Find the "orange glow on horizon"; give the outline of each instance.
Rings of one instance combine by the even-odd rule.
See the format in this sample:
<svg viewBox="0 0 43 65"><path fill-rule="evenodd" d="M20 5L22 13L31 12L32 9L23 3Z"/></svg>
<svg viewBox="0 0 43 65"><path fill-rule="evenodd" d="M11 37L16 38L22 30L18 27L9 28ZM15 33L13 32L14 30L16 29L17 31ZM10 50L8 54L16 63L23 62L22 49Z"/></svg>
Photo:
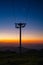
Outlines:
<svg viewBox="0 0 43 65"><path fill-rule="evenodd" d="M37 44L41 43L39 44L43 43L43 33L39 33L38 31L38 33L33 31L32 33L31 31L26 33L24 32L22 32L22 43L25 44L36 44L39 43ZM0 32L0 45L1 43L5 44L3 43L7 44L5 43L9 44L10 43L11 44L12 43L16 44L17 42L19 45L19 32L15 31L17 32L13 31L11 33L8 31L7 33L6 31L2 32L4 31Z"/></svg>
<svg viewBox="0 0 43 65"><path fill-rule="evenodd" d="M43 40L22 40L22 43L25 44L38 44L43 43ZM19 40L0 40L0 44L1 43L5 44L3 43L7 44L5 43L10 44L8 43L13 44L11 43L15 44L18 44L19 42Z"/></svg>

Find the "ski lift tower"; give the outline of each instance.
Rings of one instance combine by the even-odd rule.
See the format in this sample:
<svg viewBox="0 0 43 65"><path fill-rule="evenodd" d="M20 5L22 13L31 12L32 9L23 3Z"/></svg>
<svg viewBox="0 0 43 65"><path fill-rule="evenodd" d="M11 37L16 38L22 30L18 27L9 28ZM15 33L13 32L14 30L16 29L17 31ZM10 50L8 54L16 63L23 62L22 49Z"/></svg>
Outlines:
<svg viewBox="0 0 43 65"><path fill-rule="evenodd" d="M19 45L20 54L20 56L22 52L21 47L22 49L21 44L21 34L22 28L24 28L26 24L27 23L15 23L15 27L18 28L19 28L20 32L20 47Z"/></svg>

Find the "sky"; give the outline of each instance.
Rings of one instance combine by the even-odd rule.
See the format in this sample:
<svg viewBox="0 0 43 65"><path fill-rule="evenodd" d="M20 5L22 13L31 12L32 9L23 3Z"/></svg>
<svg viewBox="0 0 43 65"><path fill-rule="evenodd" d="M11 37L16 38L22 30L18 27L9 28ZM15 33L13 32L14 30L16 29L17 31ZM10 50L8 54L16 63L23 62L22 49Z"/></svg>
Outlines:
<svg viewBox="0 0 43 65"><path fill-rule="evenodd" d="M19 42L19 29L16 29L15 27L15 23L20 23L18 22L26 23L26 25L23 29L22 27L22 42L30 43L34 43L32 42L37 43L43 43L43 0L0 0L0 42L13 42L15 39L15 42Z"/></svg>

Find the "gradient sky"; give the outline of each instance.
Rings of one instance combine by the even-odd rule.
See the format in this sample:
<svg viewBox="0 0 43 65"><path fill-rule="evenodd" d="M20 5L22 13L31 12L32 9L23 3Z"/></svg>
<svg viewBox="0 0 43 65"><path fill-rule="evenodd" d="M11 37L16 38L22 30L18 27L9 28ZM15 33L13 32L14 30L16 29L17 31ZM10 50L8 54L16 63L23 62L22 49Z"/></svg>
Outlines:
<svg viewBox="0 0 43 65"><path fill-rule="evenodd" d="M18 40L19 38L19 30L15 28L15 24L13 23L18 22L25 22L27 24L25 28L23 29L22 30L22 40L26 41L27 42L43 42L43 0L0 0L0 41L7 40Z"/></svg>

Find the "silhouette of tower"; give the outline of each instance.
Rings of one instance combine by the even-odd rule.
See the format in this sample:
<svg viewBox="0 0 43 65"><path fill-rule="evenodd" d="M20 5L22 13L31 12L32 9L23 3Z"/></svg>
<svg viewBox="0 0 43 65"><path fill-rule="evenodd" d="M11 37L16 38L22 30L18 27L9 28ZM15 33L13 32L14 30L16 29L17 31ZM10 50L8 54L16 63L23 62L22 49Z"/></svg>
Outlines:
<svg viewBox="0 0 43 65"><path fill-rule="evenodd" d="M21 47L21 28L24 28L26 24L27 23L15 23L15 27L20 29L20 48L19 46L20 50L19 48L20 52L20 56L22 52Z"/></svg>

